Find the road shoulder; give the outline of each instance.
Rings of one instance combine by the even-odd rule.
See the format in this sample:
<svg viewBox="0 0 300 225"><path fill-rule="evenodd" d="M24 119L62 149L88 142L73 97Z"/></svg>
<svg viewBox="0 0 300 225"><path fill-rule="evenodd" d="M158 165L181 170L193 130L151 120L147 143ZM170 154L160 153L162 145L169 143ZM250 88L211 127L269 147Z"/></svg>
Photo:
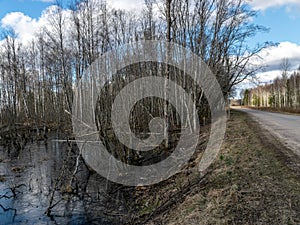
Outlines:
<svg viewBox="0 0 300 225"><path fill-rule="evenodd" d="M242 112L233 111L232 116L229 122L225 141L218 159L212 166L212 173L208 176L205 186L199 187L184 198L184 201L174 205L164 212L155 216L149 224L226 224L300 224L300 192L299 159L290 151L272 137L272 135L262 130L256 122L246 114Z"/></svg>
<svg viewBox="0 0 300 225"><path fill-rule="evenodd" d="M252 130L258 134L258 137L263 145L268 148L273 150L278 160L280 160L291 169L300 176L300 156L294 152L294 145L292 145L285 141L284 137L279 136L273 132L254 118L252 116L248 115L248 116L252 118L248 120L248 125Z"/></svg>

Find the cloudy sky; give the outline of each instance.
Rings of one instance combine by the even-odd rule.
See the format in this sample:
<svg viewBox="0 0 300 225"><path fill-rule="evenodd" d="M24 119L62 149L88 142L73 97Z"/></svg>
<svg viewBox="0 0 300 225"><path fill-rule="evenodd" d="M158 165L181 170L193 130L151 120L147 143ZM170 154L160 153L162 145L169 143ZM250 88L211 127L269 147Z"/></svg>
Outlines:
<svg viewBox="0 0 300 225"><path fill-rule="evenodd" d="M268 41L278 43L278 45L264 50L260 54L263 59L263 64L267 67L259 75L260 80L263 82L269 81L280 75L280 69L279 65L283 58L288 58L291 65L291 70L296 69L300 64L300 0L249 0L249 3L252 8L258 11L258 15L254 19L254 23L265 26L271 30L267 33L259 34L258 36L249 41L249 45L251 46ZM45 10L53 4L53 0L0 0L0 33L2 28L12 28L21 40L25 42L31 39L40 26L45 25L46 21L46 15ZM122 9L137 9L143 5L144 0L107 0L108 3L114 7Z"/></svg>

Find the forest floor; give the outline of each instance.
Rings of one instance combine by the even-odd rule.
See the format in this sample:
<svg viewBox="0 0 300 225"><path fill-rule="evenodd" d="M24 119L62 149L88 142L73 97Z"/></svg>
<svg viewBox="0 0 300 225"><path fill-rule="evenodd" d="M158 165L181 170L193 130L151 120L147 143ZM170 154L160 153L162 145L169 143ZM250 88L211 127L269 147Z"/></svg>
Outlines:
<svg viewBox="0 0 300 225"><path fill-rule="evenodd" d="M246 114L242 112L233 111L231 119L228 123L228 127L224 143L218 159L211 167L211 172L202 180L197 184L195 182L189 191L182 191L182 196L170 204L162 210L153 210L148 220L146 220L147 224L184 224L203 224L274 224L300 224L300 160L287 149L278 142L267 132L263 130ZM143 199L149 199L151 202L152 191L146 188L143 191ZM164 188L156 188L156 194L163 197L169 184ZM173 181L178 183L178 178Z"/></svg>

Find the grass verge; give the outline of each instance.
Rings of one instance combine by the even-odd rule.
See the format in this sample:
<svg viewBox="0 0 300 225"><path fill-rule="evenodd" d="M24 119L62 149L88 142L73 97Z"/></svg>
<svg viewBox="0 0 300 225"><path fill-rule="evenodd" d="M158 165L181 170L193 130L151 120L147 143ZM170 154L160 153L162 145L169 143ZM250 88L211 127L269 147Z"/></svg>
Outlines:
<svg viewBox="0 0 300 225"><path fill-rule="evenodd" d="M212 171L206 178L206 183L193 187L194 191L189 192L182 201L180 201L159 214L154 215L147 224L157 224L188 225L199 224L203 225L208 224L274 224L300 224L300 183L299 168L294 167L300 160L291 155L286 155L287 150L265 132L261 131L259 127L245 113L233 111L232 117L228 124L227 135L218 159L212 166Z"/></svg>

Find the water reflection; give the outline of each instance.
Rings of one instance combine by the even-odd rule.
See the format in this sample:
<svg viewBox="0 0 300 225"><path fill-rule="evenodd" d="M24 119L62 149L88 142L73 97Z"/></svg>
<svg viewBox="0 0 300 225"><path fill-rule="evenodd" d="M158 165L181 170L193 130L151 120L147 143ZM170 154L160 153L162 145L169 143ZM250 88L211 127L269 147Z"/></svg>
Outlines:
<svg viewBox="0 0 300 225"><path fill-rule="evenodd" d="M107 224L119 224L124 222L127 214L125 196L128 200L128 197L114 185L95 173L91 173L83 164L79 168L73 183L71 193L65 190L65 185L68 184L74 170L74 166L76 159L76 150L72 149L69 159L67 160L68 147L67 143L55 141L63 138L58 134L54 134L46 141L34 142L26 145L25 149L18 152L14 149L0 148L0 190L0 205L5 209L11 209L4 211L0 206L0 224ZM54 193L54 201L55 207L52 208L50 217L44 214L49 205L49 200L56 182L62 171L62 166L65 162L67 169L63 178L63 185L58 186L58 190Z"/></svg>

